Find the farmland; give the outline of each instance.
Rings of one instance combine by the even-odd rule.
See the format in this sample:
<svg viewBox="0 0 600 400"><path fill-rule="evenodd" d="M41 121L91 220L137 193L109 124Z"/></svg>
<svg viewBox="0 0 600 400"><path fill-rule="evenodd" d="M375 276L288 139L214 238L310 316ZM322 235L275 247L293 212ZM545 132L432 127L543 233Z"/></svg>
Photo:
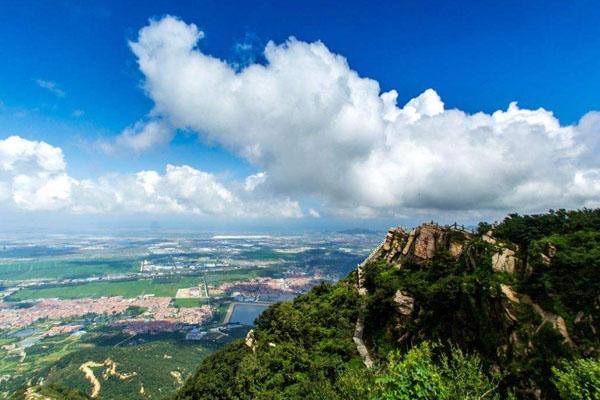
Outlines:
<svg viewBox="0 0 600 400"><path fill-rule="evenodd" d="M39 243L12 238L0 243L0 399L29 385L45 384L78 391L87 396L97 389L101 398L139 399L171 393L192 373L202 358L231 340L245 336L255 316L240 319L241 324L226 324L226 314L232 303L265 304L290 299L322 281L335 281L349 272L366 254L378 237L355 235L314 235L294 236L194 235L156 237L66 236L39 239ZM98 386L92 386L91 375L96 377Z"/></svg>

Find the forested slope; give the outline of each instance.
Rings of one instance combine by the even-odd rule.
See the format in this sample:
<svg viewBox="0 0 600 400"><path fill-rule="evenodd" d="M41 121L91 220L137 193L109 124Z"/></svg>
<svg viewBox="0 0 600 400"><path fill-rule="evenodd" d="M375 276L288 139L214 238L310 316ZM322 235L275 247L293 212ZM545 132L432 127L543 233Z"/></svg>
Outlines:
<svg viewBox="0 0 600 400"><path fill-rule="evenodd" d="M511 215L496 226L481 224L478 232L468 232L427 223L408 232L400 228L391 229L383 243L361 267L362 279L354 272L346 279L334 285L324 284L291 302L277 304L261 315L254 330L245 340L234 343L207 358L174 399L378 399L583 398L600 399L600 369L598 361L600 317L600 210L561 211L529 216ZM353 339L358 318L364 322L364 341L374 364L370 369L365 366Z"/></svg>

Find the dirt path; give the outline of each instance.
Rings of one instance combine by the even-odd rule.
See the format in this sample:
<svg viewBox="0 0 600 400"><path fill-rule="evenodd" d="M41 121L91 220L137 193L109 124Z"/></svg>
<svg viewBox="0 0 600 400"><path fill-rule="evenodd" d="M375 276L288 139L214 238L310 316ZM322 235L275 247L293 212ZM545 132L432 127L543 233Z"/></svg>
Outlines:
<svg viewBox="0 0 600 400"><path fill-rule="evenodd" d="M364 365L368 368L373 367L374 363L365 344L363 339L364 325L364 319L365 305L361 303L359 311L359 315L357 319L353 336L353 340L357 348L357 350L363 360ZM383 245L383 241L357 268L357 287L359 296L364 297L368 294L367 290L364 286L364 275L363 269L381 249Z"/></svg>
<svg viewBox="0 0 600 400"><path fill-rule="evenodd" d="M127 380L137 375L137 372L129 373L121 373L116 370L117 364L108 357L104 362L100 363L92 361L88 361L80 366L79 370L83 372L86 378L91 384L92 388L90 396L92 398L97 398L101 389L101 384L100 382L94 373L93 368L106 367L102 374L102 379L107 380L110 376L115 377L121 380Z"/></svg>
<svg viewBox="0 0 600 400"><path fill-rule="evenodd" d="M99 381L96 377L92 369L92 368L96 368L104 366L104 363L98 363L91 361L82 364L78 369L83 372L85 376L85 378L89 381L92 386L90 397L95 398L99 395L101 389L101 385Z"/></svg>

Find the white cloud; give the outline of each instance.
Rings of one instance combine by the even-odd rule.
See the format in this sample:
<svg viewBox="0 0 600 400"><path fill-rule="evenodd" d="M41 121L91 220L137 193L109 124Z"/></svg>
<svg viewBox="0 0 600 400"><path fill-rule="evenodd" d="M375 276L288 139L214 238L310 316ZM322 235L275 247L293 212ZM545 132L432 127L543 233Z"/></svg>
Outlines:
<svg viewBox="0 0 600 400"><path fill-rule="evenodd" d="M257 197L241 188L242 184L234 182L223 183L215 175L187 166L167 165L163 174L150 170L129 174L116 174L104 176L93 180L78 180L69 176L61 149L42 142L30 141L17 136L12 136L0 141L0 203L3 207L25 210L64 210L76 213L183 214L244 218L253 217L275 217L296 218L304 215L298 203L287 198L261 195Z"/></svg>
<svg viewBox="0 0 600 400"><path fill-rule="evenodd" d="M49 210L61 208L68 205L71 192L72 179L65 174L65 163L61 149L49 145L43 142L29 141L16 136L12 136L0 141L0 200L4 203L9 202L22 209L38 209Z"/></svg>
<svg viewBox="0 0 600 400"><path fill-rule="evenodd" d="M56 96L61 98L64 97L66 93L60 88L56 82L48 80L38 79L35 81L38 86L50 92Z"/></svg>
<svg viewBox="0 0 600 400"><path fill-rule="evenodd" d="M115 154L123 152L128 152L132 151L136 153L141 153L157 146L161 146L170 142L175 133L173 128L165 122L160 120L152 120L148 121L139 121L132 126L125 129L122 133L112 140L100 140L96 142L96 146L105 153L110 154Z"/></svg>
<svg viewBox="0 0 600 400"><path fill-rule="evenodd" d="M239 71L225 62L204 53L195 45L204 35L195 25L185 23L173 17L166 17L140 29L138 40L130 43L145 79L145 90L154 103L153 115L167 119L176 128L191 129L245 158L265 174L246 180L246 191L254 191L258 182L263 190L294 198L310 195L318 198L333 212L342 215L372 216L398 213L408 209L459 210L505 210L536 211L551 207L576 207L597 202L600 197L599 158L590 156L590 149L599 149L599 117L591 112L578 125L562 126L552 113L543 109L525 110L512 103L504 112L470 114L454 109L448 110L436 92L430 88L401 107L397 106L397 91L382 92L376 81L362 77L348 66L346 59L329 51L322 42L306 43L293 38L282 44L268 43L264 52L266 65L252 64Z"/></svg>
<svg viewBox="0 0 600 400"><path fill-rule="evenodd" d="M318 211L312 208L311 207L308 211L308 215L314 218L320 218L321 215L320 214Z"/></svg>
<svg viewBox="0 0 600 400"><path fill-rule="evenodd" d="M250 192L254 191L257 187L265 182L267 178L267 176L265 172L259 172L259 173L248 176L245 180L245 191Z"/></svg>

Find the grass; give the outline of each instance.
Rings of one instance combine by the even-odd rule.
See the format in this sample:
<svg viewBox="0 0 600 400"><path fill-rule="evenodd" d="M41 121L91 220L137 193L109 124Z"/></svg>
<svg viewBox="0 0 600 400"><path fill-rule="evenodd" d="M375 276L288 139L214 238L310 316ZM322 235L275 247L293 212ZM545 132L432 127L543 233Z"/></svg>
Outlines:
<svg viewBox="0 0 600 400"><path fill-rule="evenodd" d="M214 321L218 321L219 324L223 323L229 307L229 303L219 303L215 308L213 312L213 319Z"/></svg>
<svg viewBox="0 0 600 400"><path fill-rule="evenodd" d="M171 305L178 308L184 308L199 307L208 303L208 299L202 298L181 298L177 299L173 298L171 302Z"/></svg>
<svg viewBox="0 0 600 400"><path fill-rule="evenodd" d="M162 297L174 297L178 288L198 285L202 278L198 276L191 277L188 276L184 277L175 277L168 279L144 279L121 281L92 282L73 285L63 285L50 287L28 288L21 290L10 296L9 301L19 301L46 298L52 298L69 299L90 297L95 298L106 296L122 296L126 298L131 298L143 295L150 294Z"/></svg>
<svg viewBox="0 0 600 400"><path fill-rule="evenodd" d="M14 281L30 279L44 279L79 278L117 273L123 273L137 271L139 267L140 260L136 258L116 259L107 258L97 259L52 259L29 261L7 262L0 263L0 280L9 280Z"/></svg>
<svg viewBox="0 0 600 400"><path fill-rule="evenodd" d="M175 275L167 277L152 279L144 279L117 281L92 282L70 285L63 285L25 288L13 294L6 301L20 301L47 298L71 299L88 297L95 298L106 296L122 296L126 298L132 298L143 295L150 294L161 297L174 297L179 288L197 286L204 280L201 275L190 276ZM272 275L272 271L268 269L260 269L258 270L243 270L231 272L212 273L206 277L208 283L215 285L228 281L245 280L259 276Z"/></svg>

